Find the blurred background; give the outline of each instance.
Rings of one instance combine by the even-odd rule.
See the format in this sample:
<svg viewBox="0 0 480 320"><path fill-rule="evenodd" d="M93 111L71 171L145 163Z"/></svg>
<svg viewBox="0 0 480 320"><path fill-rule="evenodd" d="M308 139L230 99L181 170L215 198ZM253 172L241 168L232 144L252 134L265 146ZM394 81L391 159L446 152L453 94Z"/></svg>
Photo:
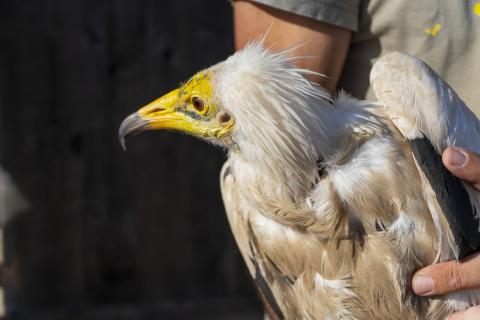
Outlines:
<svg viewBox="0 0 480 320"><path fill-rule="evenodd" d="M169 319L261 319L261 312L251 282L229 230L219 191L218 177L225 155L222 151L188 136L161 132L150 132L130 139L126 153L121 150L117 138L117 128L125 116L171 89L200 69L224 59L233 52L231 4L226 0L1 0L0 5L0 216L2 224L0 235L4 250L0 252L1 280L8 319L102 319L106 320Z"/></svg>

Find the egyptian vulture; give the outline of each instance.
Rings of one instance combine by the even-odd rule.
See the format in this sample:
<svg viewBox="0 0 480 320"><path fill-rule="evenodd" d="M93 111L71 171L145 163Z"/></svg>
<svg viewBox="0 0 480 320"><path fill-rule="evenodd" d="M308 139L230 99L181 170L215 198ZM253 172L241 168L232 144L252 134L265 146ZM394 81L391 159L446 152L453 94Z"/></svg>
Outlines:
<svg viewBox="0 0 480 320"><path fill-rule="evenodd" d="M275 53L263 48L259 41L230 56L225 61L197 73L179 88L154 101L126 118L118 129L122 145L126 137L144 130L157 129L178 130L198 137L228 150L228 158L220 174L222 196L231 229L246 264L274 318L287 319L443 319L453 312L480 302L480 289L434 297L415 296L409 288L412 273L423 266L442 261L461 258L480 249L479 225L480 193L456 178L443 167L440 154L447 146L456 145L480 152L480 122L453 90L422 61L402 53L389 53L376 62L371 72L371 85L377 101L359 101L341 92L334 98L304 77L312 71L295 68L288 51Z"/></svg>

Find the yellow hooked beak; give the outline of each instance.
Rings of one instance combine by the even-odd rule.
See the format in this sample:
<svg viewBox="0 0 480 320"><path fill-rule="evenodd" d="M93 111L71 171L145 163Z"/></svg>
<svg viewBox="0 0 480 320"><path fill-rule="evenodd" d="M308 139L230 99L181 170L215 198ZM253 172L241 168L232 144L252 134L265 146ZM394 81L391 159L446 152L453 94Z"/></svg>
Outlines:
<svg viewBox="0 0 480 320"><path fill-rule="evenodd" d="M131 136L147 130L166 129L179 130L194 133L195 127L191 117L184 112L179 112L179 93L180 89L176 89L145 106L129 116L123 121L119 129L119 139L122 146L125 150L125 139Z"/></svg>
<svg viewBox="0 0 480 320"><path fill-rule="evenodd" d="M182 89L174 90L140 109L126 118L122 123L119 129L119 140L124 150L125 148L125 139L131 136L147 130L166 129L182 131L194 135L201 137L220 138L226 135L230 130L233 124L233 120L228 116L227 122L224 113L218 112L214 106L205 104L202 112L191 107L192 95L185 95L185 87L182 95Z"/></svg>

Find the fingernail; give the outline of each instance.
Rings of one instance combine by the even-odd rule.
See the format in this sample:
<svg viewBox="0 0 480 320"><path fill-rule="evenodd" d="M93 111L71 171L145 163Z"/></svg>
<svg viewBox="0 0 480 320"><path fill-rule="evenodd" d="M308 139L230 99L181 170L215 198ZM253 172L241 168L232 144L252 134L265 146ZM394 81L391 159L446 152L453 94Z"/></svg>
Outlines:
<svg viewBox="0 0 480 320"><path fill-rule="evenodd" d="M434 287L434 283L433 279L428 277L417 275L413 277L412 282L412 288L415 293L421 295L429 295L429 293L433 291Z"/></svg>
<svg viewBox="0 0 480 320"><path fill-rule="evenodd" d="M467 157L466 154L459 150L455 148L451 148L449 151L448 156L448 160L447 158L448 163L452 165L452 166L459 167L463 166L466 162L467 161Z"/></svg>

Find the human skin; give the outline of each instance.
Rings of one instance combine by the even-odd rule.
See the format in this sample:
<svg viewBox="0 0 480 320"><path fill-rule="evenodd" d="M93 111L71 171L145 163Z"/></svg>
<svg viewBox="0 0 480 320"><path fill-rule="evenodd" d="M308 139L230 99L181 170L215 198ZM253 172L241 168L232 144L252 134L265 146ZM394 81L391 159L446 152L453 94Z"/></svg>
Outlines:
<svg viewBox="0 0 480 320"><path fill-rule="evenodd" d="M321 85L330 92L334 91L346 57L352 31L305 17L293 14L248 1L233 1L234 15L234 26L235 46L237 50L245 46L250 41L265 37L264 46L275 51L280 51L293 48L289 54L294 57L303 57L292 62L299 67L312 70L326 76L326 77L313 76L309 79Z"/></svg>
<svg viewBox="0 0 480 320"><path fill-rule="evenodd" d="M233 1L235 46L237 50L243 48L249 41L265 37L264 45L274 50L279 51L295 47L290 53L291 56L306 57L292 62L299 67L306 68L327 76L327 78L311 77L311 80L321 85L331 92L334 92L339 77L346 57L351 36L351 31L325 23L244 0ZM474 288L480 288L480 254L475 254L466 258L461 263L449 262L428 266L416 272L412 281L412 288L415 293L426 296ZM480 189L480 157L472 152L458 148L448 148L443 154L442 159L445 165L453 174ZM465 320L480 319L480 306L452 315L449 320ZM425 291L425 286L429 283L434 285L434 289Z"/></svg>

